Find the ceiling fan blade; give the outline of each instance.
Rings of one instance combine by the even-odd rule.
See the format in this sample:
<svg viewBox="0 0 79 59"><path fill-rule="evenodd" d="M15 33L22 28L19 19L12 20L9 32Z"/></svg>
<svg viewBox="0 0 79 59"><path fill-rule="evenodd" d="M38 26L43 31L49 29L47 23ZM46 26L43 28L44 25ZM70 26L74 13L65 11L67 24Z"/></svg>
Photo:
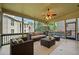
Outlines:
<svg viewBox="0 0 79 59"><path fill-rule="evenodd" d="M52 16L56 16L56 14L52 14Z"/></svg>

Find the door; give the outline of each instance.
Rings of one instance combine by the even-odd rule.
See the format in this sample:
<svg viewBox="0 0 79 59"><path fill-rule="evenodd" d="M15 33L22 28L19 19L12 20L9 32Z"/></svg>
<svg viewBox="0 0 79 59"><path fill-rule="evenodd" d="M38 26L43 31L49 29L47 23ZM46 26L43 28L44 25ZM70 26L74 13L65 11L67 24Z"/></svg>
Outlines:
<svg viewBox="0 0 79 59"><path fill-rule="evenodd" d="M71 39L75 39L76 41L76 22L69 22L67 23L66 24L66 38Z"/></svg>

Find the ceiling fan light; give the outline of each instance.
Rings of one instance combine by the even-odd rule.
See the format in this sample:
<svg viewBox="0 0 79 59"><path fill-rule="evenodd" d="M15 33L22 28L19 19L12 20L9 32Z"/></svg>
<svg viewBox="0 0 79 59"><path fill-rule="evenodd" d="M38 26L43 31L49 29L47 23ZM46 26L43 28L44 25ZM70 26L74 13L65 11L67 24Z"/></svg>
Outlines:
<svg viewBox="0 0 79 59"><path fill-rule="evenodd" d="M49 19L46 15L46 19L48 20Z"/></svg>
<svg viewBox="0 0 79 59"><path fill-rule="evenodd" d="M49 19L51 19L51 16L49 16Z"/></svg>
<svg viewBox="0 0 79 59"><path fill-rule="evenodd" d="M48 20L51 19L51 16L46 16L47 21Z"/></svg>
<svg viewBox="0 0 79 59"><path fill-rule="evenodd" d="M42 13L42 16L44 16L44 19L48 20L52 19L52 17L56 16L56 14L50 11L49 7L48 10L47 14Z"/></svg>

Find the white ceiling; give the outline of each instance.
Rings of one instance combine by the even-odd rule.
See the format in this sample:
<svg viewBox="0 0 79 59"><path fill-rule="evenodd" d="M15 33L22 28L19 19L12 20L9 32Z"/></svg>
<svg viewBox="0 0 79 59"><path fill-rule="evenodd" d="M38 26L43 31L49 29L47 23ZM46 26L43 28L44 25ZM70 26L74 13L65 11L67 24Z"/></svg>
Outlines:
<svg viewBox="0 0 79 59"><path fill-rule="evenodd" d="M6 9L6 10L4 10L4 12L8 12L9 14L10 12L8 12L7 10L12 11L20 14L16 14L19 15L22 14L22 16L25 15L25 17L27 17L27 18L31 18L35 20L37 19L38 21L42 21L42 22L59 21L60 20L68 19L68 18L76 18L79 17L79 7L77 5L79 5L78 3L64 3L62 4L62 3L59 4L58 3L24 3L22 4L22 3L19 3L19 4L17 3L15 4L15 3L9 3L9 4L7 3L2 4L2 7L3 9ZM46 13L48 8L51 9L52 12L58 14L55 16L55 19L51 19L52 20L46 21L45 19L43 19L42 13ZM12 14L12 13L11 14Z"/></svg>

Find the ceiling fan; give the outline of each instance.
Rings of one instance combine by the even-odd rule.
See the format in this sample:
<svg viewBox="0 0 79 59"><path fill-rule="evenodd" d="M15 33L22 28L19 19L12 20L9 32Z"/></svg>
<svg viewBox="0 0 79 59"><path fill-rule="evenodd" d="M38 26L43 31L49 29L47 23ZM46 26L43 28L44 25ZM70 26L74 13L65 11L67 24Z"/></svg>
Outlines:
<svg viewBox="0 0 79 59"><path fill-rule="evenodd" d="M48 8L46 13L44 13L41 15L45 18L44 19L48 20L53 18L52 17L56 16L56 13L54 13Z"/></svg>

